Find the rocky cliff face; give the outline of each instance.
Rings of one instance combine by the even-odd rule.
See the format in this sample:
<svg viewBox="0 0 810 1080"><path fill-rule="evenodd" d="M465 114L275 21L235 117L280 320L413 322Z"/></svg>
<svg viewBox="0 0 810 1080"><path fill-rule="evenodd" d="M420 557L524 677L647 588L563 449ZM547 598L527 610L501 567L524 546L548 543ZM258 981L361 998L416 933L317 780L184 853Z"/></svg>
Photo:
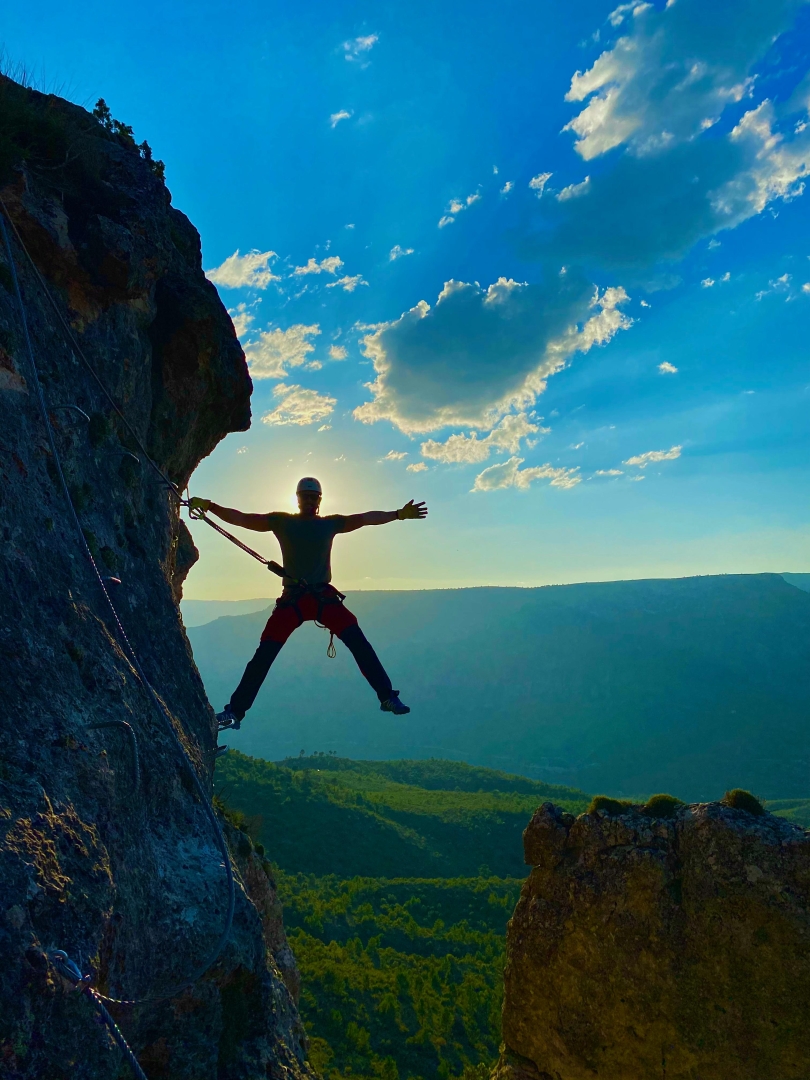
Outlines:
<svg viewBox="0 0 810 1080"><path fill-rule="evenodd" d="M655 819L633 809L613 818L600 811L575 819L547 803L536 812L524 835L525 858L533 867L509 927L503 1020L504 1051L493 1077L502 1080L800 1080L810 1075L810 1027L807 1022L810 997L810 833L771 815L756 816L715 803L681 807L671 819Z"/></svg>
<svg viewBox="0 0 810 1080"><path fill-rule="evenodd" d="M103 597L72 526L37 406L7 256L0 251L0 877L0 1078L126 1077L127 1068L84 997L67 991L45 957L60 948L95 974L95 986L115 998L158 997L184 981L210 953L222 930L227 906L226 878L214 836L172 739L127 660ZM179 486L225 434L248 427L251 383L232 324L201 268L199 238L131 139L108 132L83 110L0 79L0 197L81 347L157 462ZM69 344L58 317L14 236L12 244L58 450L88 544L111 584L126 633L201 779L210 788L215 742L215 721L191 656L175 601L196 554L170 495L147 465ZM111 1009L151 1080L306 1076L304 1039L290 991L297 979L272 881L246 839L233 831L237 884L234 926L222 955L206 976L184 993L142 1007ZM110 723L125 720L137 738L140 779L126 731Z"/></svg>

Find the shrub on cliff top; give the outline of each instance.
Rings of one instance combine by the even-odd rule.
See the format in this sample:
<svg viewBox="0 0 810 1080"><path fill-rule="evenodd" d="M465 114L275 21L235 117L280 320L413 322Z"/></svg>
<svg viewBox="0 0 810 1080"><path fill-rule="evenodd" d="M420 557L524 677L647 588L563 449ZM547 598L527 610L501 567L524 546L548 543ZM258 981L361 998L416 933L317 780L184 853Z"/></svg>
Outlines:
<svg viewBox="0 0 810 1080"><path fill-rule="evenodd" d="M765 810L761 803L753 794L746 790L742 789L733 789L726 792L722 800L723 804L731 808L743 810L755 816L760 816L764 814Z"/></svg>
<svg viewBox="0 0 810 1080"><path fill-rule="evenodd" d="M593 814L600 810L605 812L610 816L617 816L626 812L631 809L633 804L628 800L619 800L603 795L597 795L592 800L587 811L588 814Z"/></svg>
<svg viewBox="0 0 810 1080"><path fill-rule="evenodd" d="M673 818L678 807L684 805L683 801L673 796L666 794L657 794L650 797L642 808L642 811L649 816L660 818Z"/></svg>

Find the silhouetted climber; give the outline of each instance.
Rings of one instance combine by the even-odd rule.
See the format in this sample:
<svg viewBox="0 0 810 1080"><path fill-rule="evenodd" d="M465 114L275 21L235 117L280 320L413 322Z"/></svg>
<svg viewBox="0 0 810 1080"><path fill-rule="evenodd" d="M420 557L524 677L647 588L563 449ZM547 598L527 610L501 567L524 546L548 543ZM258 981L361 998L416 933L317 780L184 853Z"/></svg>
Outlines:
<svg viewBox="0 0 810 1080"><path fill-rule="evenodd" d="M228 523L258 532L273 532L281 546L284 568L289 576L283 578L284 588L263 631L259 645L229 703L217 717L220 729L239 728L246 712L250 709L273 662L291 633L306 621L313 620L324 625L350 649L361 671L379 698L381 710L403 716L411 710L401 701L378 657L360 628L356 618L343 604L344 596L331 585L331 548L335 536L368 526L408 519L424 519L428 512L424 502L416 503L412 500L397 511L373 511L361 514L319 516L322 488L317 478L305 477L297 485L298 513L247 514L221 506L209 500L193 497L189 503L189 509L212 513Z"/></svg>

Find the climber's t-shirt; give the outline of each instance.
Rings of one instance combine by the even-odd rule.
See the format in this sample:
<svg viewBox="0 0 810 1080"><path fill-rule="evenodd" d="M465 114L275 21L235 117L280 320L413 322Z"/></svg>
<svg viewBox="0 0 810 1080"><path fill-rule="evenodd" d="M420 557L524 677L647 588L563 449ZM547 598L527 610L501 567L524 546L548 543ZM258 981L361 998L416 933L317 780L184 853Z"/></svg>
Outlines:
<svg viewBox="0 0 810 1080"><path fill-rule="evenodd" d="M331 582L331 550L334 536L343 530L346 520L343 515L331 515L324 517L304 518L297 514L278 512L268 514L269 529L273 532L280 544L284 568L295 578L304 580L311 585ZM285 588L293 585L293 581L287 577L282 579Z"/></svg>

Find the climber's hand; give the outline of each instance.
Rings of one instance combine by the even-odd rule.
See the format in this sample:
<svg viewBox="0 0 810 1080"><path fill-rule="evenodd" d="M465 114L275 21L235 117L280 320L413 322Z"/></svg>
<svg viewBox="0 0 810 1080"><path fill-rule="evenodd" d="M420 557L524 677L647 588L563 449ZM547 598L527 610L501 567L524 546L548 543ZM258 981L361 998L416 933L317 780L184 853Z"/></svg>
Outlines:
<svg viewBox="0 0 810 1080"><path fill-rule="evenodd" d="M404 507L397 511L397 515L400 520L411 519L422 519L427 516L428 510L424 502L414 503L414 500L410 500Z"/></svg>
<svg viewBox="0 0 810 1080"><path fill-rule="evenodd" d="M207 512L211 506L212 500L198 497L190 497L188 505L189 510L196 511Z"/></svg>

